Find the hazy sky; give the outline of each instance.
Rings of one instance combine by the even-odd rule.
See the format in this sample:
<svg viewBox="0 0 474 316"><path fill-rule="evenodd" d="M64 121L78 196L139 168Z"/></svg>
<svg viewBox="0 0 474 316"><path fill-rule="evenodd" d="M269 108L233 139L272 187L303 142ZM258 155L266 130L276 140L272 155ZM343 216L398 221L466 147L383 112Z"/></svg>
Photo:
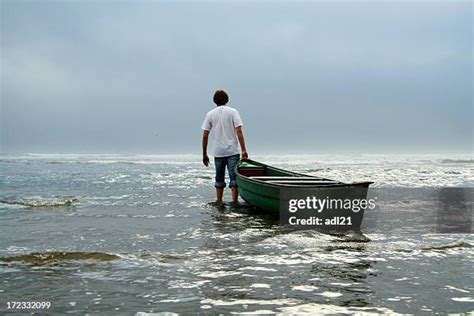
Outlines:
<svg viewBox="0 0 474 316"><path fill-rule="evenodd" d="M417 152L472 152L473 132L473 9L471 1L247 1L243 2L221 1L25 1L1 0L1 62L0 152L139 153L200 153L201 124L207 111L213 108L212 95L215 89L224 87L230 94L230 105L240 110L250 153Z"/></svg>

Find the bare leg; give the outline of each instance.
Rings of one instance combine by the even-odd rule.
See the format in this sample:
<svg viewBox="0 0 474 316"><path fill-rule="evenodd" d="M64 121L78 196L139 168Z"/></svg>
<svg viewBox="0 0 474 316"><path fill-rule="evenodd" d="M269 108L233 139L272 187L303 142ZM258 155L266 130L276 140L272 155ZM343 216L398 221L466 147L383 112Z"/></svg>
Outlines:
<svg viewBox="0 0 474 316"><path fill-rule="evenodd" d="M222 202L224 190L224 188L216 188L216 192L217 202Z"/></svg>
<svg viewBox="0 0 474 316"><path fill-rule="evenodd" d="M234 202L238 202L238 188L236 187L232 187L231 192L232 190L232 201Z"/></svg>

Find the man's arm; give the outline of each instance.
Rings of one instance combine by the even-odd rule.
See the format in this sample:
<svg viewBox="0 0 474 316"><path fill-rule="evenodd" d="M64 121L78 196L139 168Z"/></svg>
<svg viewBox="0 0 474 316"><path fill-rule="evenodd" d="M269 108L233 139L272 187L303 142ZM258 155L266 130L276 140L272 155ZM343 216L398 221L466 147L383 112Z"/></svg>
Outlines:
<svg viewBox="0 0 474 316"><path fill-rule="evenodd" d="M236 130L237 136L241 147L242 157L243 160L248 159L248 155L245 143L242 127L240 126L236 128Z"/></svg>
<svg viewBox="0 0 474 316"><path fill-rule="evenodd" d="M203 130L202 143L203 160L203 164L207 167L209 164L209 158L207 154L208 141L209 131L207 130Z"/></svg>

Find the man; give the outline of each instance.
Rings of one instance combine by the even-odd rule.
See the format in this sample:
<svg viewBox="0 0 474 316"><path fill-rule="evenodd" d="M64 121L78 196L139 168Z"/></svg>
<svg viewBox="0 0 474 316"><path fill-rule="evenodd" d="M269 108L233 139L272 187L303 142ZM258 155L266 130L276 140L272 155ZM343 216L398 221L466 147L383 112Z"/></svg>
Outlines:
<svg viewBox="0 0 474 316"><path fill-rule="evenodd" d="M226 185L225 180L225 171L226 165L228 172L230 181L229 186L232 192L232 202L238 202L238 192L236 180L235 168L240 158L238 144L240 144L242 155L242 159L248 159L248 156L242 129L243 123L237 110L227 105L229 98L227 93L223 90L217 90L214 95L213 100L217 107L208 112L202 125L203 133L202 141L203 159L204 166L209 166L209 158L207 154L207 149L209 134L211 133L213 144L213 149L212 154L214 157L216 171L215 184L217 201L222 202L224 189Z"/></svg>

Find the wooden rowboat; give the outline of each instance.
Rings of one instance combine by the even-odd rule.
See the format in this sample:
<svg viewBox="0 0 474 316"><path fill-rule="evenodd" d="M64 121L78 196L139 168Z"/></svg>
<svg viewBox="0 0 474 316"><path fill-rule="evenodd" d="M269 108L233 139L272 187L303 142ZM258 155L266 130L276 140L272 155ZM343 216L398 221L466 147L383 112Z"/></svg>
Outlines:
<svg viewBox="0 0 474 316"><path fill-rule="evenodd" d="M317 196L322 199L348 199L352 200L359 199L366 199L369 185L374 182L368 182L346 183L320 177L302 174L277 168L252 160L241 160L236 167L237 182L240 196L249 204L266 212L279 213L281 220L282 203L284 199L288 200L294 197L298 198L306 196ZM319 216L328 218L337 214L341 216L349 215L353 217L353 221L352 226L358 228L361 223L365 207L356 213L344 209L332 210L335 212L319 212Z"/></svg>

